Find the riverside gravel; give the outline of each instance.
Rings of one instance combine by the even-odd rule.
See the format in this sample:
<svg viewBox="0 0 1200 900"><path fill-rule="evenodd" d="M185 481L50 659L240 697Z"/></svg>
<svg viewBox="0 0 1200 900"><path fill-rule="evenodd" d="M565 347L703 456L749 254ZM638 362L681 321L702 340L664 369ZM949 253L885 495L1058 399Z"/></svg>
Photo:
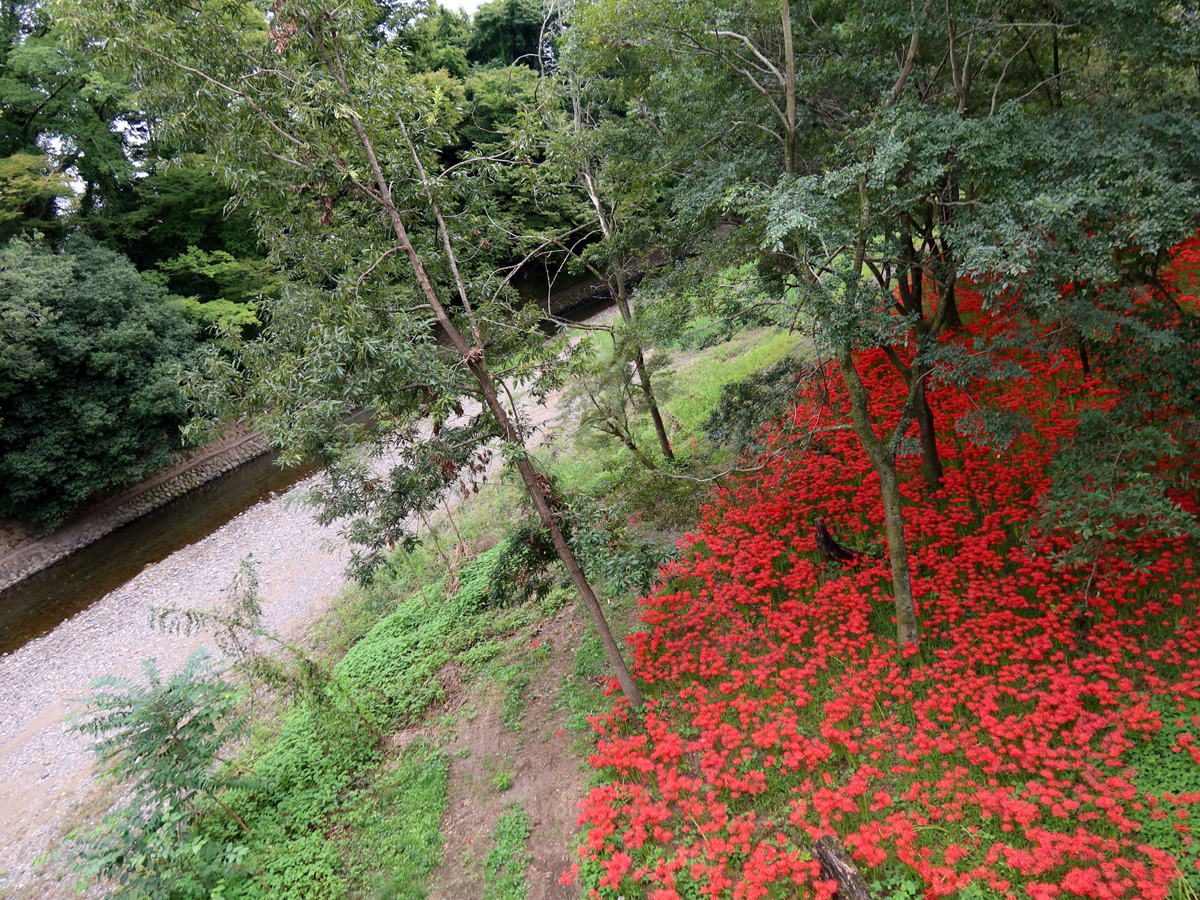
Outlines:
<svg viewBox="0 0 1200 900"><path fill-rule="evenodd" d="M142 659L156 658L161 673L173 672L197 647L206 646L218 655L210 635L174 636L152 627L152 610L157 607L212 609L220 606L242 559L252 553L257 563L265 627L296 636L344 587L343 570L349 553L334 529L317 525L312 510L298 499L315 479L308 479L285 494L253 506L206 537L153 565L73 618L12 653L0 656L0 898L35 885L40 900L75 896L69 881L55 882L37 873L36 861L59 835L72 809L94 785L89 737L68 733L62 715L79 707L71 699L87 696L94 678L107 674L141 679Z"/></svg>

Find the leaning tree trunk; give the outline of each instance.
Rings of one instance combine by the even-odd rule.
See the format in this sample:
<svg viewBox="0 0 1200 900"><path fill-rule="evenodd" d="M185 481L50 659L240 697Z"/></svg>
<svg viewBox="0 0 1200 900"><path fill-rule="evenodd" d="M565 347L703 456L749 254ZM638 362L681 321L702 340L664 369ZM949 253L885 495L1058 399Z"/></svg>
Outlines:
<svg viewBox="0 0 1200 900"><path fill-rule="evenodd" d="M890 362L903 378L911 400L912 413L918 425L921 450L922 474L927 484L934 489L940 488L944 472L938 449L936 435L936 425L933 412L928 402L926 381L930 372L926 366L906 366L892 347L884 347Z"/></svg>
<svg viewBox="0 0 1200 900"><path fill-rule="evenodd" d="M912 589L911 574L905 538L905 528L901 494L893 458L875 466L880 476L880 490L884 513L884 519L895 600L898 640L901 645L918 644L920 640L920 631Z"/></svg>
<svg viewBox="0 0 1200 900"><path fill-rule="evenodd" d="M914 370L914 376L920 380L917 385L908 385L913 393L913 412L918 425L921 450L922 474L927 484L932 488L936 489L940 487L944 472L937 445L934 416L928 402L926 380L927 375Z"/></svg>
<svg viewBox="0 0 1200 900"><path fill-rule="evenodd" d="M648 408L664 458L673 462L675 458L672 449L652 386L640 339L635 341L636 352L635 357L635 366L640 386L646 400ZM617 284L616 299L618 309L627 328L633 328L632 315L625 292L624 280L619 271L616 277Z"/></svg>
<svg viewBox="0 0 1200 900"><path fill-rule="evenodd" d="M472 347L452 320L431 281L422 259L409 237L401 215L392 197L390 184L377 157L373 143L357 115L351 115L350 120L369 162L376 193L375 200L383 209L398 246L406 256L423 295L439 325L478 383L488 409L495 419L507 442L523 445L523 439L516 425L509 417L497 394L495 380L487 368L482 340L469 305L466 309L477 345ZM558 525L547 499L545 489L526 454L517 459L517 469L558 554L589 612L622 690L634 710L641 710L643 698L623 657L592 588ZM455 269L452 249L439 212L435 207L452 265Z"/></svg>
<svg viewBox="0 0 1200 900"><path fill-rule="evenodd" d="M904 529L903 509L895 463L895 452L876 435L869 415L869 395L854 365L850 346L841 345L836 348L837 359L848 389L852 426L880 479L880 487L896 611L897 639L902 646L920 644L920 629L915 609ZM912 405L906 404L902 420L907 418Z"/></svg>

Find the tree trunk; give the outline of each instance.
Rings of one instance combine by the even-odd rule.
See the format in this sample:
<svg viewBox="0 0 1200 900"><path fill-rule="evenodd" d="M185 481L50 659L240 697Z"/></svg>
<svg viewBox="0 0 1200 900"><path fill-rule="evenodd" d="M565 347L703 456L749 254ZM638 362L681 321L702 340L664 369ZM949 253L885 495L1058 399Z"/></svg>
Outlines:
<svg viewBox="0 0 1200 900"><path fill-rule="evenodd" d="M673 462L675 458L655 396L640 343L636 355L635 364L640 386L646 399L651 419L653 423L660 447L665 459Z"/></svg>
<svg viewBox="0 0 1200 900"><path fill-rule="evenodd" d="M410 239L400 213L393 200L390 185L376 154L373 142L356 114L350 120L368 159L377 193L377 201L384 211L398 246L406 256L421 291L447 338L466 364L479 385L486 404L507 441L523 446L523 438L505 410L497 394L494 380L487 368L482 338L469 305L466 309L477 346L471 346L451 319L429 276L423 260ZM545 495L543 487L527 455L522 454L517 461L517 468L544 526L550 534L552 542L592 618L611 666L626 697L635 711L641 711L643 699L608 625L595 594L557 523ZM447 238L447 253L453 252Z"/></svg>
<svg viewBox="0 0 1200 900"><path fill-rule="evenodd" d="M861 874L849 856L833 836L825 835L813 843L812 857L820 863L822 877L837 882L838 886L835 896L838 900L872 900L870 892Z"/></svg>
<svg viewBox="0 0 1200 900"><path fill-rule="evenodd" d="M618 438L644 467L652 471L657 471L658 467L641 449L629 433L610 420L608 428L597 426L600 430Z"/></svg>
<svg viewBox="0 0 1200 900"><path fill-rule="evenodd" d="M936 433L934 417L927 398L925 376L915 372L921 383L915 386L913 405L914 415L918 424L920 439L923 477L928 485L934 489L940 488L944 471L936 441Z"/></svg>
<svg viewBox="0 0 1200 900"><path fill-rule="evenodd" d="M880 476L880 487L895 600L898 642L902 645L918 644L920 640L920 629L916 614L911 582L911 575L905 539L902 500L893 459L886 464L875 467Z"/></svg>
<svg viewBox="0 0 1200 900"><path fill-rule="evenodd" d="M649 411L664 458L673 462L675 458L655 396L646 364L643 349L639 339L635 343L636 349L635 364L640 387L646 399ZM625 292L624 281L619 272L616 277L617 283L616 302L623 321L628 328L633 328L632 315Z"/></svg>
<svg viewBox="0 0 1200 900"><path fill-rule="evenodd" d="M920 630L915 610L904 530L903 508L896 471L894 451L876 435L870 418L868 393L854 365L849 345L840 345L834 350L846 384L850 400L850 415L853 428L880 479L880 488L896 609L897 639L901 646L920 644ZM911 421L910 405L906 404L906 411L898 428Z"/></svg>
<svg viewBox="0 0 1200 900"><path fill-rule="evenodd" d="M936 438L936 424L932 410L928 403L926 379L929 373L922 367L915 368L905 365L899 356L891 346L885 346L884 350L890 362L903 379L911 397L913 416L917 420L920 439L923 478L932 489L939 489L944 471L941 461Z"/></svg>
<svg viewBox="0 0 1200 900"><path fill-rule="evenodd" d="M797 121L796 78L795 59L790 6L789 0L781 0L781 23L783 32L785 76L784 80L785 108L784 145L784 168L786 173L794 174L796 170L796 143Z"/></svg>
<svg viewBox="0 0 1200 900"><path fill-rule="evenodd" d="M558 524L550 507L542 484L527 455L522 455L517 462L518 471L559 556L590 614L608 658L624 694L635 711L642 709L643 699L605 618L602 608ZM508 416L496 393L494 380L486 368L482 350L466 348L465 342L442 308L439 316L445 316L444 324L452 341L463 345L463 357L481 387L487 406L509 442L523 444L523 439Z"/></svg>
<svg viewBox="0 0 1200 900"><path fill-rule="evenodd" d="M517 467L558 554L590 614L607 656L621 687L633 710L639 711L643 705L643 699L630 671L625 663L620 649L610 629L598 600L553 515L529 458L524 456L518 460Z"/></svg>
<svg viewBox="0 0 1200 900"><path fill-rule="evenodd" d="M953 281L950 285L944 292L944 296L942 300L946 308L944 319L945 327L954 330L961 329L962 323L961 318L957 304L955 286Z"/></svg>

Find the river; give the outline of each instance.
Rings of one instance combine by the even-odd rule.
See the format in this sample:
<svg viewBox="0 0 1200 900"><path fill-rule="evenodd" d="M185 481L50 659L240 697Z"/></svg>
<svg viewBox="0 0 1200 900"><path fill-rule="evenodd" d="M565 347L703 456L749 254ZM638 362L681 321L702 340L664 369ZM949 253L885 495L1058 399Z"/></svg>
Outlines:
<svg viewBox="0 0 1200 900"><path fill-rule="evenodd" d="M251 460L119 528L0 594L0 654L10 653L122 586L148 565L156 564L175 552L213 532L245 510L278 493L286 492L291 486L314 471L312 465L282 469L276 464L277 453L271 452Z"/></svg>

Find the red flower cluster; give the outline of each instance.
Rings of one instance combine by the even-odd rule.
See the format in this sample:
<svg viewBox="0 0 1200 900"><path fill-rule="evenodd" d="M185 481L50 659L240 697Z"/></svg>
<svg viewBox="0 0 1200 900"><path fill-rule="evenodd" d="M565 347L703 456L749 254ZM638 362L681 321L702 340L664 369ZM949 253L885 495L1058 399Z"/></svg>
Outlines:
<svg viewBox="0 0 1200 900"><path fill-rule="evenodd" d="M635 727L622 702L593 722L599 740L592 762L608 779L581 804L586 836L580 859L594 897L830 897L833 891L806 852L810 838L837 834L863 868L890 867L922 882L928 897L950 896L972 883L1007 898L1166 898L1185 861L1144 843L1137 812L1173 817L1185 838L1200 795L1139 795L1128 752L1161 728L1157 700L1200 697L1200 577L1185 539L1142 537L1137 567L1124 555L1106 561L1103 578L1084 592L1088 572L1056 571L1046 552L1067 538L1026 541L1054 450L1071 435L1079 408L1112 403L1114 390L1082 375L1073 354L1012 349L1007 355L1027 376L960 392L940 383L929 396L943 434L944 484L936 493L924 488L917 459L901 459L914 590L925 641L911 659L896 645L889 569L874 560L837 573L819 570L811 522L822 515L842 542L861 548L882 545L879 481L850 430L830 431L805 455L777 455L770 471L721 489L684 545L683 559L664 570L665 588L642 601L644 631L631 637L638 677L650 689L643 722ZM1003 451L975 445L949 426L984 403L1033 418L1032 427ZM858 365L881 414L894 420L903 384L882 353L866 353ZM959 302L973 321L956 339L964 342L1017 327L1018 316L981 313L978 296L964 289ZM1200 765L1200 754L1187 733L1173 750ZM831 409L845 411L845 388L831 382ZM819 401L815 393L800 397L801 416ZM1180 249L1200 260L1200 240ZM1194 495L1176 499L1195 513Z"/></svg>

